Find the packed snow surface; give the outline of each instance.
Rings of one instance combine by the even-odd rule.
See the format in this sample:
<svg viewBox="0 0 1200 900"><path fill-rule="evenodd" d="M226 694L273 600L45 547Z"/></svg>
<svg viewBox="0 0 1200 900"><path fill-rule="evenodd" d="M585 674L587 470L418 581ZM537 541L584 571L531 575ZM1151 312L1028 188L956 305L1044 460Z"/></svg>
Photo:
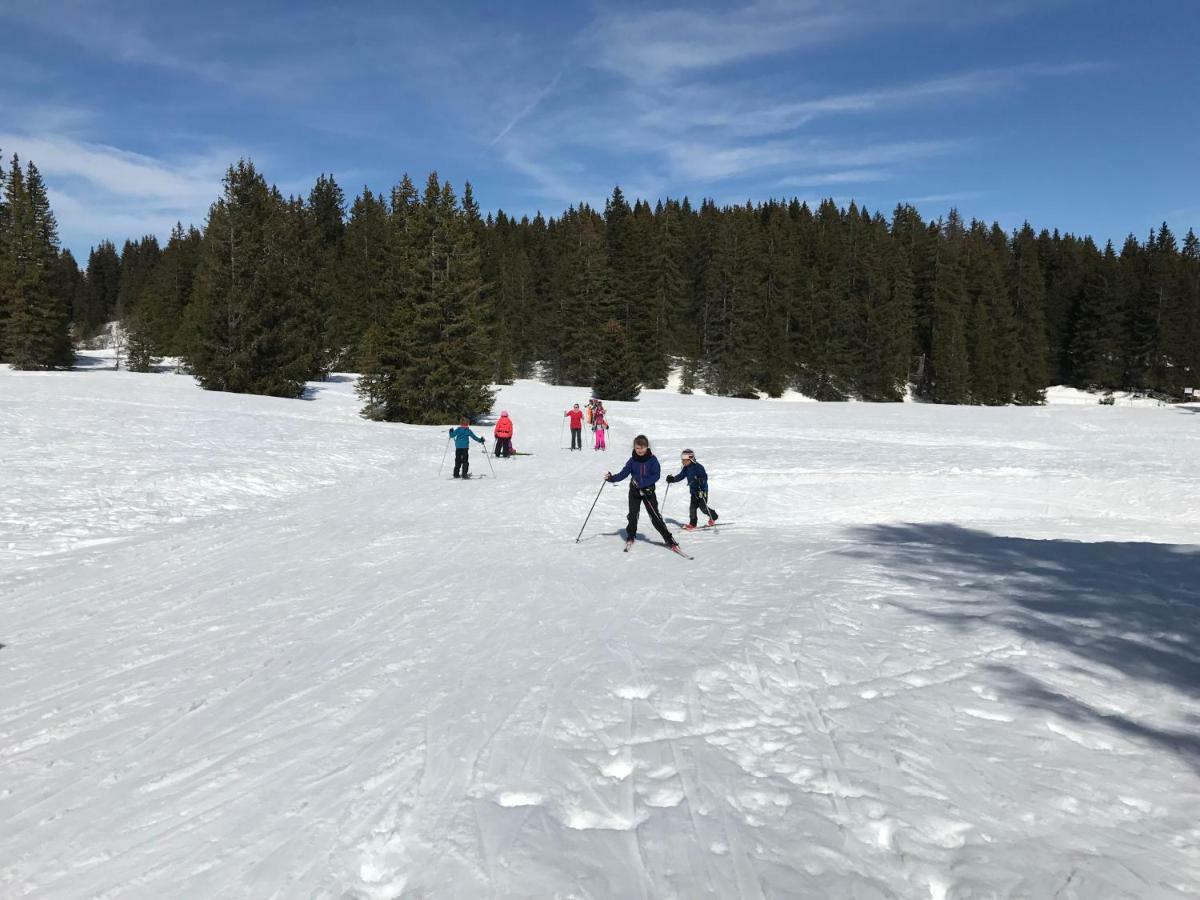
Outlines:
<svg viewBox="0 0 1200 900"><path fill-rule="evenodd" d="M501 389L495 405L512 413L518 457L492 463L472 449L472 482L451 481L446 429L363 422L349 375L314 385L300 402L203 392L186 375L114 373L96 353L79 372L0 375L0 897L441 897L1200 898L1200 508L1195 495L1200 429L1197 409L1076 404L1030 409L753 401L657 392L610 406L609 452L566 452L561 412L587 392L524 381ZM671 473L686 446L709 468L712 502L727 526L679 537L694 562L668 553L645 521L632 552L621 553L627 486L600 487L641 431ZM686 489L673 485L664 503L674 531L687 514Z"/></svg>

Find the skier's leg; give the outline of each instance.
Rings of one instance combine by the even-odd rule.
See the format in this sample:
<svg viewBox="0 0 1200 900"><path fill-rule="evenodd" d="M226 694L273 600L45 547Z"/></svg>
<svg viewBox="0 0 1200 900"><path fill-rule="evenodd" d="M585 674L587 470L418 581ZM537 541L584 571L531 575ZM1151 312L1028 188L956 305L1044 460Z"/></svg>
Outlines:
<svg viewBox="0 0 1200 900"><path fill-rule="evenodd" d="M463 448L462 452L463 456L462 469L461 477L465 478L469 478L469 448Z"/></svg>
<svg viewBox="0 0 1200 900"><path fill-rule="evenodd" d="M672 546L677 543L669 531L659 512L656 495L652 486L642 494L642 501L645 505L652 523L667 545Z"/></svg>
<svg viewBox="0 0 1200 900"><path fill-rule="evenodd" d="M697 511L702 502L698 493L692 493L690 498L689 513L689 523L692 527L697 525Z"/></svg>
<svg viewBox="0 0 1200 900"><path fill-rule="evenodd" d="M697 494L700 509L707 515L710 522L714 522L719 518L715 510L708 505L706 491L702 491Z"/></svg>
<svg viewBox="0 0 1200 900"><path fill-rule="evenodd" d="M626 534L627 540L634 540L636 535L641 503L641 495L639 490L635 484L631 482L629 492L628 513Z"/></svg>

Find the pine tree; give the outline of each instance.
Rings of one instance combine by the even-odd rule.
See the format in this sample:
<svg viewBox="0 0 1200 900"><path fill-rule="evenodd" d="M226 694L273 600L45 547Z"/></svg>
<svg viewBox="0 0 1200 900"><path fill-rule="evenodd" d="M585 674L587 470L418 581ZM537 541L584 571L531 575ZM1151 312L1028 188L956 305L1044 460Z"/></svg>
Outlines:
<svg viewBox="0 0 1200 900"><path fill-rule="evenodd" d="M452 422L462 415L474 415L490 408L492 397L489 385L490 363L486 352L481 290L480 260L476 237L448 182L440 186L436 173L430 174L419 210L411 208L403 235L415 267L406 298L395 310L383 335L371 334L376 355L358 389L365 402L363 414L371 418L429 424Z"/></svg>
<svg viewBox="0 0 1200 900"><path fill-rule="evenodd" d="M252 163L244 160L227 170L223 195L211 208L203 239L192 301L188 309L190 323L187 361L201 385L207 389L299 398L306 380L314 374L317 356L310 310L297 277L302 229L297 210L267 185Z"/></svg>
<svg viewBox="0 0 1200 900"><path fill-rule="evenodd" d="M596 374L592 384L592 395L603 400L628 401L636 400L641 388L636 375L636 358L630 346L626 329L617 320L610 320L601 327L598 336L599 349L596 366Z"/></svg>
<svg viewBox="0 0 1200 900"><path fill-rule="evenodd" d="M1072 382L1082 388L1111 388L1120 384L1123 374L1121 351L1121 330L1123 322L1119 301L1115 288L1116 256L1110 241L1102 255L1088 238L1084 245L1084 275L1080 288L1070 350Z"/></svg>
<svg viewBox="0 0 1200 900"><path fill-rule="evenodd" d="M966 317L970 308L967 301L960 249L962 238L961 222L953 211L944 228L934 268L931 342L929 363L932 373L930 380L929 399L936 403L957 404L968 402L970 395L969 357L966 334Z"/></svg>
<svg viewBox="0 0 1200 900"><path fill-rule="evenodd" d="M4 260L0 264L3 298L0 304L6 311L0 357L18 369L40 369L71 366L73 359L69 330L71 297L55 296L55 273L59 264L57 227L40 173L31 161L22 173L18 158L14 155L6 183L5 202L7 223L3 243Z"/></svg>
<svg viewBox="0 0 1200 900"><path fill-rule="evenodd" d="M1043 403L1047 381L1045 308L1045 282L1039 262L1036 240L1027 222L1013 240L1013 269L1011 277L1016 343L1013 389L1014 402L1025 405Z"/></svg>
<svg viewBox="0 0 1200 900"><path fill-rule="evenodd" d="M90 251L85 278L86 285L84 295L76 309L73 317L78 335L82 338L91 337L115 315L120 283L120 259L112 241L104 241Z"/></svg>

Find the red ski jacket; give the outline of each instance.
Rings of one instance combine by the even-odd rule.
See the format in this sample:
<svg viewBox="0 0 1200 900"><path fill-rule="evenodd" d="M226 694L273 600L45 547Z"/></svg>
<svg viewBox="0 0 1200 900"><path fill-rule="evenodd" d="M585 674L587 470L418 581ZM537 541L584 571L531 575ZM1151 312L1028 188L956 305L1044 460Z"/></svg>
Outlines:
<svg viewBox="0 0 1200 900"><path fill-rule="evenodd" d="M582 428L583 412L579 410L569 410L564 415L570 418L570 427L574 430L581 430Z"/></svg>
<svg viewBox="0 0 1200 900"><path fill-rule="evenodd" d="M513 425L511 419L506 416L501 416L495 425L494 434L495 438L511 438L513 434Z"/></svg>

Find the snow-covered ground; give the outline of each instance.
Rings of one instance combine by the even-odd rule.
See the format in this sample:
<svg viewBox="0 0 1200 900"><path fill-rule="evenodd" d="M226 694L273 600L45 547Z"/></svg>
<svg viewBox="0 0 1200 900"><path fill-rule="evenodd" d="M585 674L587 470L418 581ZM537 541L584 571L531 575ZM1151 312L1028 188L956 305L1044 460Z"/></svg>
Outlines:
<svg viewBox="0 0 1200 900"><path fill-rule="evenodd" d="M1197 407L1135 408L1080 404L1031 409L744 401L650 391L636 404L612 403L609 453L562 451L561 411L586 392L523 381L500 392L524 456L495 463L495 477L462 484L440 471L445 430L362 422L349 377L314 386L306 402L206 393L185 376L114 373L97 353L80 372L0 374L0 897L455 897L1200 898L1200 507L1194 496L1200 429ZM645 431L667 468L688 445L710 469L713 501L727 527L681 537L691 562L646 541L621 554L626 488L605 487L581 542L574 540L607 468L618 468L634 434ZM686 516L685 491L671 488L666 518ZM472 472L492 474L476 449Z"/></svg>

